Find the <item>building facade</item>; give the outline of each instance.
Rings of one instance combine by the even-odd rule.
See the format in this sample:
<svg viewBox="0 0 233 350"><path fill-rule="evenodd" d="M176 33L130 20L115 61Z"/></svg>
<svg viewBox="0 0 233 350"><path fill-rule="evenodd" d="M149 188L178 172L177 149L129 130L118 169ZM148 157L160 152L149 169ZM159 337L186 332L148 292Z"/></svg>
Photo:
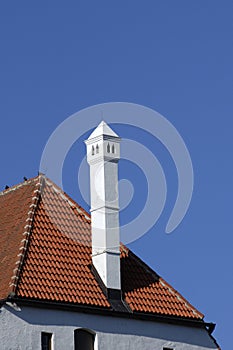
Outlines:
<svg viewBox="0 0 233 350"><path fill-rule="evenodd" d="M50 180L41 174L35 178L23 182L0 193L0 259L1 263L0 280L0 348L4 350L28 349L39 350L63 350L80 349L84 350L127 349L189 350L220 349L212 335L214 324L205 322L202 314L161 277L120 242L119 227L118 184L118 161L120 157L120 138L103 121L86 141L87 149L87 159L90 166L91 188L91 216Z"/></svg>

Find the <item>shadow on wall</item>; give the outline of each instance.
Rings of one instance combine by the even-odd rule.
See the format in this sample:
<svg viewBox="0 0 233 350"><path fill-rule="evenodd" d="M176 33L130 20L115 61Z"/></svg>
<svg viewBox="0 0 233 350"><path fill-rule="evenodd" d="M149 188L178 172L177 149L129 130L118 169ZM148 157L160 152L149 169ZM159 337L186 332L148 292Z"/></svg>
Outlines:
<svg viewBox="0 0 233 350"><path fill-rule="evenodd" d="M217 349L213 341L205 330L196 328L181 326L171 325L163 323L122 318L107 316L95 315L69 311L55 310L27 307L22 307L21 311L17 311L8 306L4 306L2 309L2 314L4 313L9 322L13 322L23 329L23 328L37 325L40 326L50 326L55 332L56 327L60 327L74 330L80 327L83 328L91 329L97 333L113 334L140 336L176 342L198 346L208 349Z"/></svg>

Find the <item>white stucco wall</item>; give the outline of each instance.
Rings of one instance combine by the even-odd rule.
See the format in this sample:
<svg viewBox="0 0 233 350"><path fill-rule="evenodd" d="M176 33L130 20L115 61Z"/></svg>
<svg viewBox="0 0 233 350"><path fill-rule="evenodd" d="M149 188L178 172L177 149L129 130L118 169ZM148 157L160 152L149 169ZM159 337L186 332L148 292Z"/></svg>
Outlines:
<svg viewBox="0 0 233 350"><path fill-rule="evenodd" d="M209 350L217 348L213 341L208 335L206 331L202 329L136 320L131 320L124 318L111 317L74 312L39 309L39 308L22 307L21 311L16 311L8 306L3 306L0 312L0 350L41 350L40 340L42 331L53 333L54 350L74 350L74 330L78 328L85 328L94 330L97 334L96 350L143 350L161 350L165 347L169 347L177 350Z"/></svg>

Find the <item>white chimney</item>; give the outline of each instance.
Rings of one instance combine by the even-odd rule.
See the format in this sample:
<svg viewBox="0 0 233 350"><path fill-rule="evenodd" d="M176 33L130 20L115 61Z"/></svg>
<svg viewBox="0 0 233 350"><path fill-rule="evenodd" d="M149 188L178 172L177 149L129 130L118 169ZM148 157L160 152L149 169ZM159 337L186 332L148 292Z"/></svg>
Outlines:
<svg viewBox="0 0 233 350"><path fill-rule="evenodd" d="M87 147L87 160L90 166L91 217L92 219L92 262L94 267L105 286L109 290L121 290L120 261L120 243L119 220L118 185L118 163L120 156L120 138L106 123L102 121L85 142Z"/></svg>

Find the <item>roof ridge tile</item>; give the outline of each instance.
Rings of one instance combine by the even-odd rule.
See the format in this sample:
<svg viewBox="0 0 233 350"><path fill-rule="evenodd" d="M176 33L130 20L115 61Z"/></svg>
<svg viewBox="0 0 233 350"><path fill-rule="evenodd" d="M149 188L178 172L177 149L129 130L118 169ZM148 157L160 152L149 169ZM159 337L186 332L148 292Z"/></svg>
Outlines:
<svg viewBox="0 0 233 350"><path fill-rule="evenodd" d="M23 239L21 240L19 249L20 253L16 256L20 258L15 263L16 266L13 271L13 275L11 278L12 282L8 283L11 290L10 293L11 296L15 294L17 287L21 269L24 261L25 255L29 241L31 229L32 229L34 215L38 204L43 186L43 177L44 176L40 175L35 178L32 179L32 181L25 181L26 185L30 184L38 178L39 182L36 183L35 186L36 189L32 192L37 194L32 197L30 207L29 205L29 210L27 214L26 225L24 227L25 231L22 233ZM29 221L31 222L30 226L27 222ZM33 210L30 209L33 204ZM19 186L16 186L16 188L19 188Z"/></svg>
<svg viewBox="0 0 233 350"><path fill-rule="evenodd" d="M38 179L40 175L37 176L32 178L18 184L12 186L2 191L0 191L0 196L3 196L12 192L13 191L14 191L24 186L26 186L33 183L34 182Z"/></svg>
<svg viewBox="0 0 233 350"><path fill-rule="evenodd" d="M47 185L52 187L55 192L61 196L61 198L68 202L68 203L72 209L76 209L79 214L84 216L84 217L89 223L91 220L91 218L89 213L87 212L77 203L65 192L49 179L45 177L45 180Z"/></svg>
<svg viewBox="0 0 233 350"><path fill-rule="evenodd" d="M193 313L202 319L203 319L204 315L195 308L192 304L188 302L186 298L184 297L174 288L166 281L161 277L160 278L160 283L163 282L163 285L167 287L172 293L180 302L182 301L187 308L188 309L190 310L190 307Z"/></svg>

